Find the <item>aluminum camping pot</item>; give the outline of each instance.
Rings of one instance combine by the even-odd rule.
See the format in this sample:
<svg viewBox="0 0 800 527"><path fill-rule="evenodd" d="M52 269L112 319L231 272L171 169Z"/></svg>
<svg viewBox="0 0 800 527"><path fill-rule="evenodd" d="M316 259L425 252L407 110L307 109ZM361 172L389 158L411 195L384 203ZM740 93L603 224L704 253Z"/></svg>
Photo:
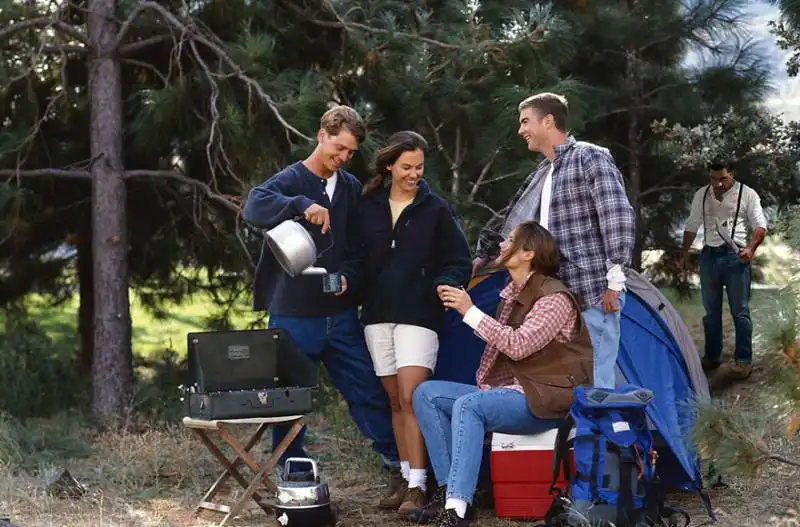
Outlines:
<svg viewBox="0 0 800 527"><path fill-rule="evenodd" d="M284 527L326 527L335 525L335 517L331 508L329 489L327 483L321 480L316 462L309 458L289 458L285 462L283 474L279 479L277 485L277 502L275 507L277 522ZM310 465L311 471L299 471L293 472L289 469L294 465L305 464Z"/></svg>
<svg viewBox="0 0 800 527"><path fill-rule="evenodd" d="M324 275L328 272L323 268L312 266L317 258L317 248L309 232L299 223L290 219L265 232L266 241L273 255L281 266L291 278L301 274L310 275Z"/></svg>

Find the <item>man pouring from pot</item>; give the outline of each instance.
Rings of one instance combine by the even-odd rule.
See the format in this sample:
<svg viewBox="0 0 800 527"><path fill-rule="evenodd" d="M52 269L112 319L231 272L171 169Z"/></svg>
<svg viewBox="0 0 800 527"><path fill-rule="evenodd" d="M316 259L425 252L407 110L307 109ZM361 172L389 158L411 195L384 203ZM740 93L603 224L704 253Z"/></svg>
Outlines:
<svg viewBox="0 0 800 527"><path fill-rule="evenodd" d="M400 465L392 429L390 407L387 395L375 373L357 314L357 298L353 293L360 283L361 263L359 255L359 211L362 187L357 178L343 169L366 136L366 128L358 112L346 106L335 106L322 116L315 149L306 159L293 163L251 190L243 210L243 217L249 223L261 229L271 229L287 220L297 220L310 234L318 251L315 265L341 275L341 286L337 292L325 292L319 275L297 274L292 278L280 265L265 243L256 269L253 290L253 310L270 312L269 328L282 328L305 354L324 363L333 383L347 403L354 421L364 435L372 440L374 450L381 455L387 468ZM307 457L302 447L302 432L286 451L281 462L290 457ZM284 438L288 428L276 427L273 436L273 449Z"/></svg>

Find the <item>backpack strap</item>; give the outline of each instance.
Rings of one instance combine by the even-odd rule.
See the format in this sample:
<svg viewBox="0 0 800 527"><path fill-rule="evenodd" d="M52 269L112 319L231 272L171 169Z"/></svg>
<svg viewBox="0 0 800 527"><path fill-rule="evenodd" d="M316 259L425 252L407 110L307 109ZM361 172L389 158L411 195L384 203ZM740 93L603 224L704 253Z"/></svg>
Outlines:
<svg viewBox="0 0 800 527"><path fill-rule="evenodd" d="M562 490L555 486L560 472L563 467L564 478L568 486L572 476L572 472L569 454L569 435L575 423L572 416L568 415L561 423L558 428L553 458L552 471L552 480L548 493L559 492Z"/></svg>
<svg viewBox="0 0 800 527"><path fill-rule="evenodd" d="M598 487L598 477L600 457L600 432L595 428L592 439L593 443L592 449L593 449L592 455L591 472L589 476L590 480L591 498L591 502L597 502L599 496ZM609 442L605 440L605 448L608 449Z"/></svg>
<svg viewBox="0 0 800 527"><path fill-rule="evenodd" d="M638 467L632 447L618 449L619 461L619 483L617 505L617 511L616 526L627 526L631 524L629 514L633 509L633 494L632 487L634 482L631 476L633 469Z"/></svg>
<svg viewBox="0 0 800 527"><path fill-rule="evenodd" d="M739 182L740 187L738 194L736 211L735 211L731 233L731 240L734 240L736 226L738 221L743 191L744 187L745 187L744 183Z"/></svg>

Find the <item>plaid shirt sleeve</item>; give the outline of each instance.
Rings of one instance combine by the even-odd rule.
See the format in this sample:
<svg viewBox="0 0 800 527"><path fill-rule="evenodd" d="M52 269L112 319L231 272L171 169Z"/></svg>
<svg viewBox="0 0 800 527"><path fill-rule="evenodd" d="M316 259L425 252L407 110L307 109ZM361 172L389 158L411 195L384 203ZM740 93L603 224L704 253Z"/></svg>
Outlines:
<svg viewBox="0 0 800 527"><path fill-rule="evenodd" d="M591 195L598 218L604 247L607 266L618 264L625 267L630 265L635 244L636 224L634 212L627 197L621 175L607 149L594 147L585 149L582 153L582 164L591 187Z"/></svg>
<svg viewBox="0 0 800 527"><path fill-rule="evenodd" d="M483 316L475 333L490 346L515 361L523 359L539 351L560 334L565 333L566 340L571 336L575 326L577 313L567 295L562 293L555 293L544 297L537 301L519 328L515 329L500 322L489 316Z"/></svg>

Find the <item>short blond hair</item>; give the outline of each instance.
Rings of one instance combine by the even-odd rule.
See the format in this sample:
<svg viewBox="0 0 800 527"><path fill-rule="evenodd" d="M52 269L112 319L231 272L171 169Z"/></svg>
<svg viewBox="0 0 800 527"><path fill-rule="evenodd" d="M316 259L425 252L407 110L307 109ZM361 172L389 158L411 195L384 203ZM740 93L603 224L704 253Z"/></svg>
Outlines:
<svg viewBox="0 0 800 527"><path fill-rule="evenodd" d="M541 117L548 115L552 115L557 129L563 132L567 130L568 108L568 100L563 96L558 94L547 92L531 95L519 104L518 111L521 112L526 109L532 109Z"/></svg>
<svg viewBox="0 0 800 527"><path fill-rule="evenodd" d="M350 132L356 139L360 143L364 141L366 134L366 127L361 117L356 110L348 106L342 105L337 105L324 113L320 121L320 127L326 131L329 135L336 136L344 129Z"/></svg>

